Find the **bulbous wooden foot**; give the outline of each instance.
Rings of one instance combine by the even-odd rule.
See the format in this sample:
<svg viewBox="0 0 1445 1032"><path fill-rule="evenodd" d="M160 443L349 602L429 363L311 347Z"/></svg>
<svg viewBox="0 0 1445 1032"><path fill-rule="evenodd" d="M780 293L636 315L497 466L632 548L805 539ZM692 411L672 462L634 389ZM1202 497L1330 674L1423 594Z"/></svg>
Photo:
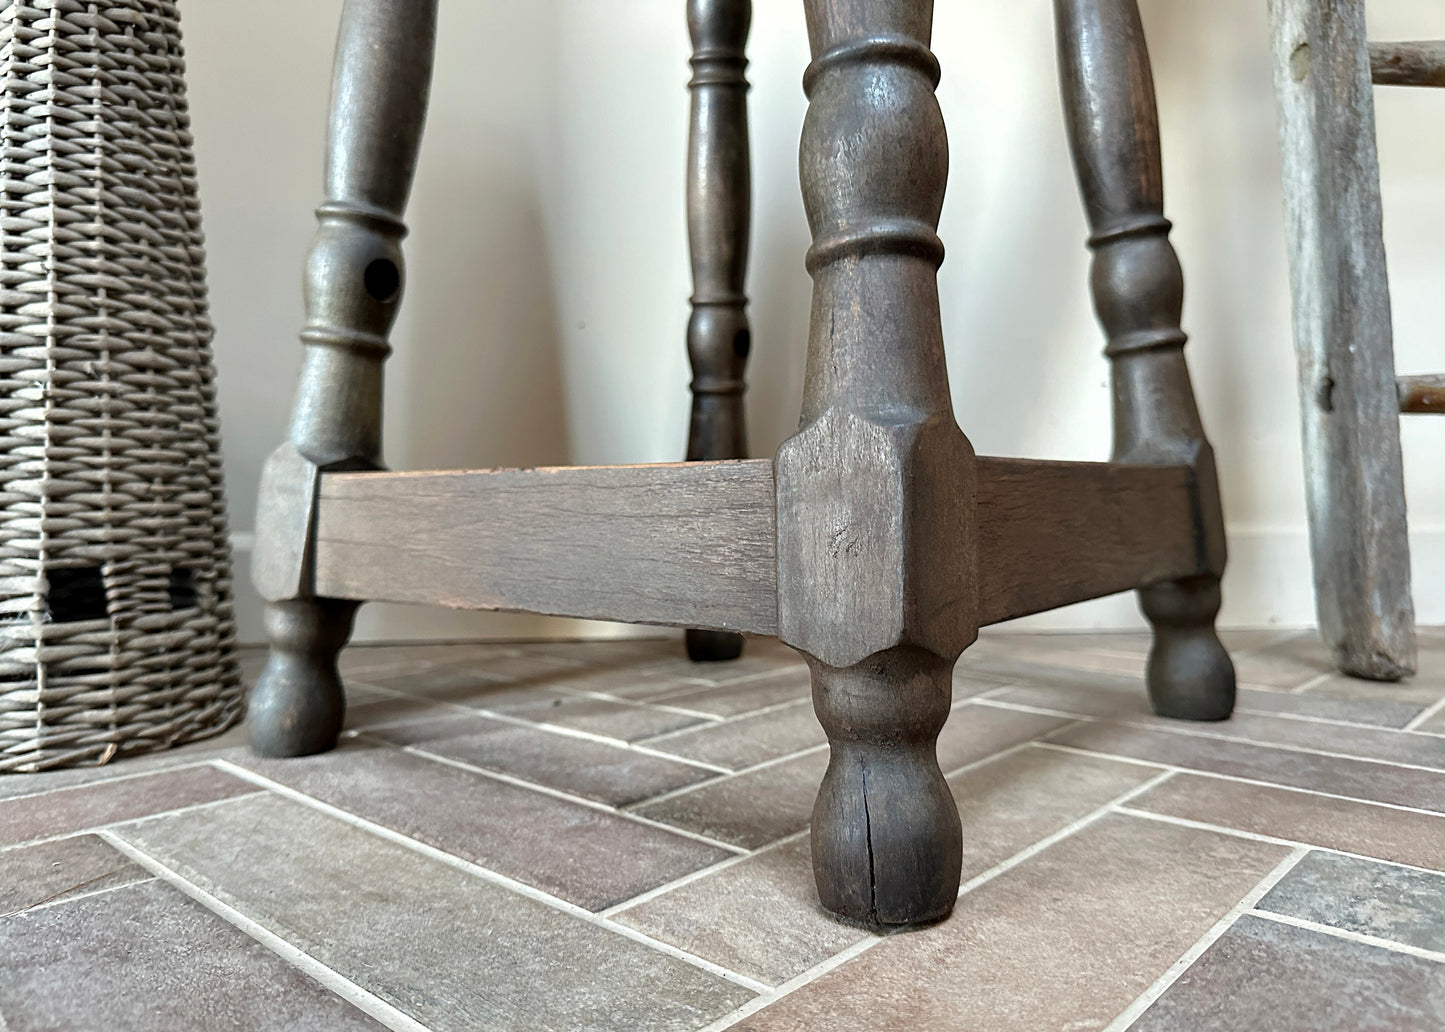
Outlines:
<svg viewBox="0 0 1445 1032"><path fill-rule="evenodd" d="M694 629L687 629L685 639L687 655L693 662L706 662L729 661L737 658L742 654L744 638L740 635L728 632Z"/></svg>
<svg viewBox="0 0 1445 1032"><path fill-rule="evenodd" d="M810 658L815 708L830 740L831 757L813 812L811 835L814 868L822 905L843 917L868 925L908 925L941 919L951 912L958 893L961 865L961 827L956 805L936 761L936 740L950 709L952 663L917 648L900 647L881 652L850 668L834 668Z"/></svg>
<svg viewBox="0 0 1445 1032"><path fill-rule="evenodd" d="M1155 630L1147 668L1147 682L1150 699L1157 714L1180 719L1210 721L1227 719L1232 714L1236 693L1236 680L1232 661L1217 636L1213 623L1220 606L1219 578L1207 575L1148 587L1139 592L1141 607Z"/></svg>
<svg viewBox="0 0 1445 1032"><path fill-rule="evenodd" d="M336 658L348 639L358 603L326 599L308 599L269 603L265 611L265 624L270 646L267 662L249 696L248 717L252 750L262 756L295 757L327 751L337 744L345 711L344 694Z"/></svg>

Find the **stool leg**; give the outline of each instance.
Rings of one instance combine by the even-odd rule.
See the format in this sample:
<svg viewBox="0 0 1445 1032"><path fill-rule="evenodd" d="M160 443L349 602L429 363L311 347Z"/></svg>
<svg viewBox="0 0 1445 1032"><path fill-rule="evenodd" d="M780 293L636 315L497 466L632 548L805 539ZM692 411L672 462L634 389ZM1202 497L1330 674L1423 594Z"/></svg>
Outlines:
<svg viewBox="0 0 1445 1032"><path fill-rule="evenodd" d="M1157 112L1146 44L1135 0L1055 0L1061 77L1071 146L1091 231L1089 245L1095 253L1092 276L1095 307L1107 336L1113 383L1115 462L1190 465L1194 471L1195 525L1203 575L1140 590L1141 607L1155 630L1146 679L1155 710L1162 715L1197 720L1221 720L1231 715L1236 681L1230 659L1212 626L1220 604L1219 580L1227 558L1213 453L1205 439L1183 353L1186 337L1179 327L1183 293L1183 274L1168 237L1171 225L1164 217Z"/></svg>
<svg viewBox="0 0 1445 1032"><path fill-rule="evenodd" d="M693 44L687 199L689 238L694 289L687 341L692 370L692 410L686 459L692 461L746 458L747 451L743 398L745 390L744 370L751 343L744 288L749 246L750 187L745 46L751 18L751 0L688 0L688 24ZM691 629L686 632L687 653L695 661L730 660L742 654L743 637L725 632Z"/></svg>
<svg viewBox="0 0 1445 1032"><path fill-rule="evenodd" d="M957 809L936 760L936 738L949 711L952 666L977 633L973 450L951 416L935 278L944 251L936 232L946 181L948 154L942 117L933 92L940 70L929 48L932 0L805 0L813 60L803 80L810 99L801 148L801 180L814 242L807 256L814 289L801 429L777 454L779 637L808 657L816 711L832 750L813 816L812 851L820 899L829 910L872 925L902 925L942 918L954 907L961 871L961 833Z"/></svg>
<svg viewBox="0 0 1445 1032"><path fill-rule="evenodd" d="M252 748L265 755L290 756L324 751L336 744L344 712L344 696L335 660L350 634L357 603L315 597L312 580L315 498L323 471L381 468L382 365L390 350L387 340L402 294L401 218L412 181L425 111L434 42L436 0L346 0L336 53L326 172L328 199L317 212L320 225L306 264L307 323L301 334L306 350L288 440L265 465L258 508L253 579L267 603L266 628L272 651L249 699Z"/></svg>

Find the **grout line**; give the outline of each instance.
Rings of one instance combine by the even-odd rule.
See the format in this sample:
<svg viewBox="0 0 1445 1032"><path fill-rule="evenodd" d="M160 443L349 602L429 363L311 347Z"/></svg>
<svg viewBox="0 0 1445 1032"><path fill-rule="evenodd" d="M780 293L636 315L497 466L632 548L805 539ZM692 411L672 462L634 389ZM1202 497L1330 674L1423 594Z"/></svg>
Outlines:
<svg viewBox="0 0 1445 1032"><path fill-rule="evenodd" d="M1035 856L1039 853L1078 832L1134 798L1156 787L1173 776L1175 772L1166 770L1138 785L1112 800L1066 825L964 883L959 890L959 897L976 889Z"/></svg>
<svg viewBox="0 0 1445 1032"><path fill-rule="evenodd" d="M257 795L255 791L236 794L179 807L136 816L128 817L75 829L57 834L0 846L0 855L37 845L46 844L114 828L123 825L129 825L223 805L241 799ZM209 765L214 765L213 761L208 761Z"/></svg>
<svg viewBox="0 0 1445 1032"><path fill-rule="evenodd" d="M713 716L713 722L703 727L694 726L681 728L663 732L639 740L649 743L685 735L705 732L713 728L726 726L747 719L769 715L786 709L795 708L806 705L811 707L811 700L806 696L788 700L745 712L725 717Z"/></svg>
<svg viewBox="0 0 1445 1032"><path fill-rule="evenodd" d="M407 694L384 688L377 689L394 696L424 702L445 710L473 716L479 716L514 726L553 733L560 736L594 742L659 758L671 760L720 774L731 774L731 770L721 766L670 754L631 742L568 726L526 719L505 712ZM417 717L381 723L343 732L343 737L354 737L392 728L405 727L431 719L436 719L436 715L421 715Z"/></svg>
<svg viewBox="0 0 1445 1032"><path fill-rule="evenodd" d="M996 695L1021 687L1016 684L1001 684L996 687L962 698L959 704L965 702L974 703L978 703L993 699Z"/></svg>
<svg viewBox="0 0 1445 1032"><path fill-rule="evenodd" d="M468 712L485 716L510 725L548 731L561 736L603 744L657 758L665 759L721 774L733 773L729 768L703 761L675 755L640 744L550 722L532 721L499 711L468 708ZM695 726L685 730L693 730Z"/></svg>
<svg viewBox="0 0 1445 1032"><path fill-rule="evenodd" d="M1007 748L972 761L959 767L944 772L945 779L949 779L996 761L1003 759L1025 750L1034 744L1035 740L1031 739L1016 744Z"/></svg>
<svg viewBox="0 0 1445 1032"><path fill-rule="evenodd" d="M815 966L776 987L769 987L768 991L701 1029L697 1032L722 1032L794 991L826 975L881 942L884 937L871 933L866 933L866 937Z"/></svg>
<svg viewBox="0 0 1445 1032"><path fill-rule="evenodd" d="M1444 953L1332 926L1301 918L1258 909L1250 911L1251 916L1357 943L1440 963L1445 963Z"/></svg>
<svg viewBox="0 0 1445 1032"><path fill-rule="evenodd" d="M599 917L611 918L616 914L643 904L690 883L715 874L796 840L809 834L808 828L772 841L748 853L729 857L709 866L690 873L597 912Z"/></svg>
<svg viewBox="0 0 1445 1032"><path fill-rule="evenodd" d="M1438 701L1424 710L1402 728L1404 732L1415 732L1424 724L1437 715L1445 711L1445 695Z"/></svg>
<svg viewBox="0 0 1445 1032"><path fill-rule="evenodd" d="M349 825L525 897L626 937L681 960L723 979L762 993L769 988L762 983L699 957L532 886L408 836L243 768L235 767L234 773L294 802L311 808ZM233 764L223 760L216 763L232 769Z"/></svg>
<svg viewBox="0 0 1445 1032"><path fill-rule="evenodd" d="M1085 719L1089 720L1110 719L1067 711L996 699L990 698L977 698L971 701L979 705L996 708L1056 717L1064 717L1076 720Z"/></svg>
<svg viewBox="0 0 1445 1032"><path fill-rule="evenodd" d="M1126 716L1109 716L1089 715L987 698L972 700L986 706L1052 716L1063 716L1138 729L1299 753L1378 764L1439 774L1445 767L1434 767L1356 753L1348 753L1312 748L1296 744L1223 734L1187 727L1146 722ZM1237 713L1346 727L1358 730L1391 734L1407 732L1434 736L1432 732L1418 732L1410 725L1397 728L1237 707ZM1433 715L1427 711L1411 722L1417 724ZM1436 706L1445 710L1445 697Z"/></svg>
<svg viewBox="0 0 1445 1032"><path fill-rule="evenodd" d="M1430 766L1372 756L1312 748L1290 743L1254 739L1185 727L1127 719L1105 719L1101 722L1136 729L1213 741L1225 742L1263 749L1273 749L1300 754L1347 760L1436 774L1445 773L1445 766Z"/></svg>
<svg viewBox="0 0 1445 1032"><path fill-rule="evenodd" d="M1040 740L1035 743L1040 747L1082 755L1099 757L1137 765L1169 769L1173 772L1331 799L1422 815L1438 819L1445 818L1445 812L1436 811L1357 796L1351 796L1260 779L1222 773L1199 768L1178 767L1161 761L1141 760L1137 758L1106 752L1086 749Z"/></svg>
<svg viewBox="0 0 1445 1032"><path fill-rule="evenodd" d="M1388 725L1324 717L1314 715L1261 709L1237 704L1233 713L1289 720L1306 723L1345 727L1350 729L1376 732L1399 733L1407 729L1403 726L1397 727Z"/></svg>
<svg viewBox="0 0 1445 1032"><path fill-rule="evenodd" d="M136 877L131 880L81 893L71 894L67 891L62 891L42 901L5 913L0 913L0 920L40 911L116 891L155 880L154 875L147 873L142 877ZM115 874L123 873L124 868L89 880L97 881Z"/></svg>
<svg viewBox="0 0 1445 1032"><path fill-rule="evenodd" d="M1230 929L1241 916L1250 910L1307 855L1308 849L1296 847L1242 899L1237 903L1208 930L1167 970L1108 1025L1102 1032L1123 1032L1152 1005L1221 937Z"/></svg>
<svg viewBox="0 0 1445 1032"><path fill-rule="evenodd" d="M982 704L995 707L1027 709L1048 715L1069 716L1113 726L1245 746L1256 749L1270 749L1300 754L1438 774L1445 772L1445 766L1430 766L1366 755L1311 748L1291 743L1262 740L1201 730L1194 728L1120 717L1081 717L1077 714L1050 711L989 700ZM1371 729L1388 733L1403 733L1377 727Z"/></svg>
<svg viewBox="0 0 1445 1032"><path fill-rule="evenodd" d="M749 685L761 680L788 675L796 676L810 674L805 662L788 660L771 669L759 671L737 677L722 680L688 676L683 676L679 679L691 682L697 687L706 687L720 689Z"/></svg>
<svg viewBox="0 0 1445 1032"><path fill-rule="evenodd" d="M1179 767L1160 761L1144 760L1139 758L1071 746L1042 739L1038 739L1034 742L1038 747L1077 755L1099 757L1135 765L1170 770L1177 773L1204 773L1188 768ZM1262 782L1250 782L1253 783L1266 784Z"/></svg>
<svg viewBox="0 0 1445 1032"><path fill-rule="evenodd" d="M887 937L871 934L859 942L742 1006L730 1014L703 1028L698 1032L720 1032L802 987L820 978L877 945ZM1172 776L1173 771L1166 771L1128 791L1101 807L1008 858L962 885L959 891L959 898L1023 863L1048 847L1077 832L1110 812L1113 806L1130 799ZM997 758L1005 754L1001 753L987 759ZM1030 743L1020 743L1019 749ZM979 765L971 764L959 770Z"/></svg>
<svg viewBox="0 0 1445 1032"><path fill-rule="evenodd" d="M1235 713L1346 727L1363 730L1387 732L1414 731L1438 712L1445 711L1445 696L1438 700L1402 727L1279 711L1253 708L1246 705L1236 705ZM965 700L993 706L1049 715L1082 716L1074 712L997 699L994 697L1005 691L1032 687L1024 682L1003 686L971 697ZM1287 695L1293 692L1245 685L1256 691L1265 691L1273 695ZM1088 715L1090 719L1117 720L1126 718L1095 715Z"/></svg>
<svg viewBox="0 0 1445 1032"><path fill-rule="evenodd" d="M83 781L75 784L45 788L32 792L0 798L0 808L11 802L33 798L54 793L94 788L98 786L123 782L152 775L192 769L209 764L209 757L178 763L174 765L162 765L113 775L103 774L90 781ZM101 766L94 770L104 770Z"/></svg>
<svg viewBox="0 0 1445 1032"><path fill-rule="evenodd" d="M680 787L637 802L628 806L642 806L664 801L695 791L722 783L730 777L735 778L794 760L830 748L825 742L818 745L760 762L751 766L728 772L727 776L721 776L717 778Z"/></svg>
<svg viewBox="0 0 1445 1032"><path fill-rule="evenodd" d="M635 813L546 785L541 785L459 760L437 755L411 745L393 746L391 748L449 767L453 767L519 788L524 788L558 799L653 828L659 828L731 853L749 853L748 849L683 828L677 828ZM710 785L712 781L706 781L701 784Z"/></svg>
<svg viewBox="0 0 1445 1032"><path fill-rule="evenodd" d="M516 726L541 730L627 749L647 755L682 763L715 773L718 777L686 785L627 805L641 806L664 801L720 783L730 777L736 777L790 761L829 747L826 742L762 761L736 770L650 748L645 744L629 742L559 725L531 721L505 713L411 694L394 689L367 683L368 686L388 695L415 699L474 716L478 715ZM716 719L709 727L733 722L765 712L804 704L810 700L800 698L727 718ZM464 764L412 747L400 747L434 759L505 780L510 776ZM345 737L367 736L374 731L416 723L423 718L404 720L344 732ZM956 711L980 701L983 696L973 695L959 699L950 705L950 716ZM695 726L651 737L643 743L705 729ZM556 794L557 790L514 778L511 783ZM563 797L590 805L606 805L563 793ZM641 817L645 822L688 834L680 829ZM1081 719L1074 714L1048 712L1046 715L1074 718L1076 723ZM608 807L609 812L632 815L634 811ZM1007 690L1016 686L1004 684L984 694ZM703 839L711 844L717 844L717 840Z"/></svg>
<svg viewBox="0 0 1445 1032"><path fill-rule="evenodd" d="M787 835L761 846L747 854L728 858L709 867L683 876L673 882L656 888L601 912L602 916L610 916L614 913L639 905L698 879L714 874L748 859L789 843L809 834L809 828ZM1027 749L1034 744L1033 740L1028 740L970 762L944 773L944 778L951 778L1003 759Z"/></svg>
<svg viewBox="0 0 1445 1032"><path fill-rule="evenodd" d="M1338 671L1332 670L1325 673L1321 673L1290 689L1285 690L1282 694L1301 694L1337 676Z"/></svg>
<svg viewBox="0 0 1445 1032"><path fill-rule="evenodd" d="M829 748L829 744L824 742L819 744L776 757L733 771L726 771L727 775L735 778L800 758ZM728 778L720 777L680 787L635 803L628 806L642 806L664 801L695 791L719 784ZM1025 742L1000 752L991 754L955 770L943 772L946 778L978 764L1003 755L1030 743ZM949 719L958 711L968 707L978 701L976 697L966 697L950 706ZM1050 714L1046 715L1068 717L1074 723L1051 729L1049 733L1067 730L1087 720L1072 714Z"/></svg>
<svg viewBox="0 0 1445 1032"><path fill-rule="evenodd" d="M1230 653L1235 658L1254 657L1297 636L1308 633L1309 628L1296 628L1287 630L1282 630L1272 637L1267 639L1262 643L1252 648L1240 650Z"/></svg>
<svg viewBox="0 0 1445 1032"><path fill-rule="evenodd" d="M384 1000L358 985L233 907L196 885L112 832L105 832L102 837L113 847L153 874L229 923L326 988L395 1032L428 1032L426 1027Z"/></svg>
<svg viewBox="0 0 1445 1032"><path fill-rule="evenodd" d="M1406 870L1440 876L1445 875L1444 871L1316 843L1284 838L1183 817L1122 805L1117 808L1120 813L1129 816L1198 830L1202 830L1258 842L1289 847L1297 847Z"/></svg>
<svg viewBox="0 0 1445 1032"><path fill-rule="evenodd" d="M726 771L727 776L738 777L797 759L829 748L829 744L825 742L734 770ZM727 778L714 779L680 787L630 805L641 806L663 801L717 784ZM950 705L949 720L957 712L975 703L978 697L969 696ZM1077 724L1082 720L1073 714L1048 714L1069 717ZM1067 726L1050 730L1052 731L1066 730ZM944 776L959 772L947 771ZM1012 686L1000 686L1001 690Z"/></svg>
<svg viewBox="0 0 1445 1032"><path fill-rule="evenodd" d="M589 689L577 688L562 684L548 682L539 684L535 687L561 692L575 698L609 702L629 708L645 710L656 710L694 718L702 722L714 723L720 720L717 715L698 710L675 706L646 699L635 699Z"/></svg>

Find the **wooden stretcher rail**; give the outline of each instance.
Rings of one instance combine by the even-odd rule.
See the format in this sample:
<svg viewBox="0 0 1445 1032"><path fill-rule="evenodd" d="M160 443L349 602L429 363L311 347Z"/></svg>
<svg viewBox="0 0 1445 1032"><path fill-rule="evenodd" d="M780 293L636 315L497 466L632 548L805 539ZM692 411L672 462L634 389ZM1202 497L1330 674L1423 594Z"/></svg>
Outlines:
<svg viewBox="0 0 1445 1032"><path fill-rule="evenodd" d="M1189 467L978 458L978 504L980 625L985 625L1200 572L1203 568L1192 492L1193 474Z"/></svg>
<svg viewBox="0 0 1445 1032"><path fill-rule="evenodd" d="M747 460L661 465L481 471L323 474L317 515L316 592L323 597L442 605L769 634L777 634L776 515L772 461ZM980 622L987 624L1199 572L1189 468L979 458L977 474Z"/></svg>
<svg viewBox="0 0 1445 1032"><path fill-rule="evenodd" d="M1445 87L1445 41L1422 41L1418 42L1370 42L1369 53L1372 83L1379 85L1394 85L1436 87Z"/></svg>
<svg viewBox="0 0 1445 1032"><path fill-rule="evenodd" d="M659 465L444 472L325 474L321 478L316 557L317 593L324 597L437 604L459 608L513 610L564 616L776 634L776 524L772 462L752 460Z"/></svg>

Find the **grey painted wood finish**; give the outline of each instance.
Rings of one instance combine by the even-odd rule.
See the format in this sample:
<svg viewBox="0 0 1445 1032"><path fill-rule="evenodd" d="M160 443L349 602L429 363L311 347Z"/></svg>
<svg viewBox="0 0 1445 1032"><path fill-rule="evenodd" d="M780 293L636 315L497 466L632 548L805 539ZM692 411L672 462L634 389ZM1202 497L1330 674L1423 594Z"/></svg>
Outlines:
<svg viewBox="0 0 1445 1032"><path fill-rule="evenodd" d="M1416 655L1390 307L1383 238L1370 66L1362 0L1270 0L1274 72L1278 104L1308 507L1318 616L1321 632L1343 672L1389 681L1414 672Z"/></svg>
<svg viewBox="0 0 1445 1032"><path fill-rule="evenodd" d="M746 360L752 347L745 284L748 257L751 196L745 47L751 20L751 0L688 0L687 17L693 48L687 185L688 231L693 281L692 312L686 336L692 371L692 409L686 458L690 461L746 458L747 454L744 405ZM686 635L687 654L696 661L735 659L744 646L740 636L693 628Z"/></svg>

